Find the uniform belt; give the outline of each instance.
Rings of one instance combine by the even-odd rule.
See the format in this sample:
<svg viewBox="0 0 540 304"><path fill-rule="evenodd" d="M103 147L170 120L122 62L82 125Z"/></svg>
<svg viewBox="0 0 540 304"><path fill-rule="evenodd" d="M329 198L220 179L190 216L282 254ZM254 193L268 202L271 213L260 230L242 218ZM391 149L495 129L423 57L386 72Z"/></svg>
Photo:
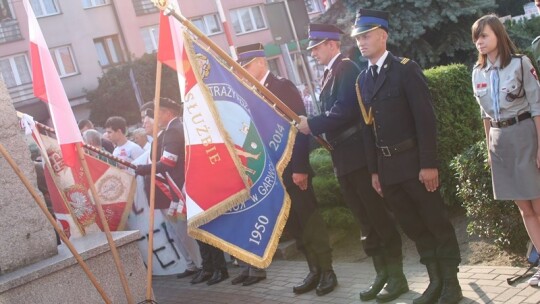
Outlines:
<svg viewBox="0 0 540 304"><path fill-rule="evenodd" d="M500 121L490 121L490 123L491 127L498 128L502 128L511 126L523 120L531 118L531 113L529 112L525 112L523 113L518 115L518 116L508 119Z"/></svg>
<svg viewBox="0 0 540 304"><path fill-rule="evenodd" d="M414 138L410 138L399 143L391 146L377 146L380 151L384 157L391 157L391 156L402 152L413 148L416 146L416 141Z"/></svg>
<svg viewBox="0 0 540 304"><path fill-rule="evenodd" d="M350 127L342 132L337 136L330 141L328 142L334 147L335 147L356 133L360 131L361 131L362 127L358 124L357 124Z"/></svg>

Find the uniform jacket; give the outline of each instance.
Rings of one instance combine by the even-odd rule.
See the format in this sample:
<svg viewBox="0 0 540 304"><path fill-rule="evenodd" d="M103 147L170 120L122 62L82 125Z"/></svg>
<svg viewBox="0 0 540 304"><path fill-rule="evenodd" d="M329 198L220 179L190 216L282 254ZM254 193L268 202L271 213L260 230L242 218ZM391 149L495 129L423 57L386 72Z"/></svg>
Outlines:
<svg viewBox="0 0 540 304"><path fill-rule="evenodd" d="M367 112L371 108L374 119L373 126L363 128L367 154L369 171L373 173L378 172L381 183L386 184L392 184L399 183L412 178L417 178L421 168L437 168L436 149L436 121L432 104L432 100L425 77L420 67L413 61L396 57L389 53L383 65L373 88L369 90L365 84L368 76L368 70L362 71L357 80L360 88L363 101ZM383 157L377 147L390 146L398 144L408 139L413 139L417 142L415 147L388 157ZM372 90L372 94L366 93Z"/></svg>
<svg viewBox="0 0 540 304"><path fill-rule="evenodd" d="M339 55L334 62L324 83L319 97L321 104L321 114L313 117L308 118L308 123L312 133L317 136L324 133L326 138L334 147L332 155L334 170L337 176L341 176L366 166L366 159L364 151L364 145L361 131L336 144L332 144L334 139L339 138L340 134L352 127L360 124L360 111L355 92L355 81L359 73L358 67L349 59Z"/></svg>
<svg viewBox="0 0 540 304"><path fill-rule="evenodd" d="M169 175L172 180L169 184L169 187L177 187L178 189L182 189L184 182L184 172L185 146L183 129L183 125L179 118L174 118L169 124L167 128L158 136L158 152L157 157L159 160L156 164L156 172L164 176ZM165 201L166 198L160 195L156 195L156 208L161 209L168 208L171 200ZM144 175L150 175L151 164L139 166L137 169L137 174ZM177 199L173 193L173 200ZM161 191L156 191L157 193Z"/></svg>
<svg viewBox="0 0 540 304"><path fill-rule="evenodd" d="M306 115L306 110L302 98L295 85L290 80L283 78L279 78L270 73L269 73L264 84L272 93L282 101L292 110L298 115ZM287 187L294 186L292 179L292 173L304 173L311 174L313 173L309 161L309 136L298 132L296 138L293 149L291 160L285 169L283 175L283 180L286 186Z"/></svg>

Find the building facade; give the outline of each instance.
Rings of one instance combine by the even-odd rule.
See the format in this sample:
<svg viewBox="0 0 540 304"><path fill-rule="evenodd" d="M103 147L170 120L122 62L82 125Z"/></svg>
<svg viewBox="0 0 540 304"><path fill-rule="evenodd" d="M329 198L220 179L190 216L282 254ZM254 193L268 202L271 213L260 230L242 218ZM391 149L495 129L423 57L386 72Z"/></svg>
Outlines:
<svg viewBox="0 0 540 304"><path fill-rule="evenodd" d="M159 29L159 12L150 0L29 0L36 16L77 119L87 118L90 114L85 92L95 89L99 79L107 69L140 57L146 53L157 52ZM44 104L33 96L30 61L29 56L28 23L22 0L0 0L0 74L8 89L16 109L34 116L37 120L46 121L48 117L47 109ZM234 45L241 45L259 42L272 48L273 40L265 10L265 4L273 1L255 0L222 0L223 9L231 30ZM228 51L229 47L215 0L178 0L182 14L191 20L203 32L224 50ZM269 51L268 57L272 72L287 77L282 54ZM324 11L330 0L304 0L310 17L314 17Z"/></svg>

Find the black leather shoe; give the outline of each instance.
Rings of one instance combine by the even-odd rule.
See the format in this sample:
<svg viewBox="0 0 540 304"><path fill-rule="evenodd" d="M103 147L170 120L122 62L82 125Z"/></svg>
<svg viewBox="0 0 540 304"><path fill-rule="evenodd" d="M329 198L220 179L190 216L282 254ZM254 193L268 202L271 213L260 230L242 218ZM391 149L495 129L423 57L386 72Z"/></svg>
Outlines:
<svg viewBox="0 0 540 304"><path fill-rule="evenodd" d="M185 271L177 275L176 277L179 279L188 277L194 274L198 273L199 270L192 270L186 269Z"/></svg>
<svg viewBox="0 0 540 304"><path fill-rule="evenodd" d="M235 278L231 281L232 285L236 285L242 283L250 276L247 275L241 274Z"/></svg>
<svg viewBox="0 0 540 304"><path fill-rule="evenodd" d="M192 284L196 284L201 283L208 280L212 277L212 272L207 271L203 270L200 270L196 275L190 282Z"/></svg>
<svg viewBox="0 0 540 304"><path fill-rule="evenodd" d="M318 296L322 296L329 293L334 290L334 289L337 285L337 278L333 270L327 270L322 273L320 277L320 280L316 288L316 293Z"/></svg>
<svg viewBox="0 0 540 304"><path fill-rule="evenodd" d="M409 289L407 281L405 276L400 277L390 276L388 279L387 283L383 289L376 295L377 303L384 303L392 301L398 298L401 294L406 293Z"/></svg>
<svg viewBox="0 0 540 304"><path fill-rule="evenodd" d="M258 277L250 276L241 284L244 286L249 286L257 283L261 281L266 279L266 277Z"/></svg>
<svg viewBox="0 0 540 304"><path fill-rule="evenodd" d="M437 304L457 304L463 297L462 291L457 276L458 270L457 266L455 266L440 264L440 269L443 279L443 286L440 297Z"/></svg>
<svg viewBox="0 0 540 304"><path fill-rule="evenodd" d="M224 269L220 270L215 270L211 278L207 281L207 285L213 285L223 281L229 277L227 269Z"/></svg>
<svg viewBox="0 0 540 304"><path fill-rule="evenodd" d="M386 265L385 261L384 256L381 255L377 256L373 256L372 259L376 272L376 276L374 280L368 288L360 292L360 301L369 301L375 299L377 294L382 290L388 279L388 274L386 269Z"/></svg>
<svg viewBox="0 0 540 304"><path fill-rule="evenodd" d="M413 299L413 304L432 304L437 303L437 301L440 297L442 289L443 283L438 264L437 262L429 262L426 266L430 282L427 288L420 297Z"/></svg>
<svg viewBox="0 0 540 304"><path fill-rule="evenodd" d="M318 283L319 283L320 278L320 274L317 268L312 268L306 277L301 284L293 287L293 292L296 294L302 294L310 291L316 288Z"/></svg>

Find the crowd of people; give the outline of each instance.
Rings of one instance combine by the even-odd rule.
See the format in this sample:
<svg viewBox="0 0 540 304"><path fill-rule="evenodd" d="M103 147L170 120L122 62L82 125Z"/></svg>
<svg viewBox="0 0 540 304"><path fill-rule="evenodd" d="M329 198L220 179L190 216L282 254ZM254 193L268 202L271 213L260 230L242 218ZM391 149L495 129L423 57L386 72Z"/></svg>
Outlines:
<svg viewBox="0 0 540 304"><path fill-rule="evenodd" d="M291 160L283 174L283 181L291 200L291 209L286 228L296 241L307 262L308 274L292 291L299 294L315 290L319 297L332 292L338 283L338 277L334 271L327 229L320 213L312 182L313 171L309 163L309 135L323 135L333 149L331 153L334 170L347 205L360 224L363 250L372 260L376 274L371 284L359 292L361 301L375 300L380 303L393 301L410 289L403 268L402 243L398 225L416 245L421 264L425 265L429 279L428 288L412 303L458 303L463 297L457 274L461 258L455 231L447 215L439 189L436 119L426 79L419 65L409 58L397 57L386 49L390 33L389 14L383 11L359 9L350 35L354 38L363 57L368 60L368 67L361 71L355 63L341 54L340 41L344 33L332 24L310 24L308 49L315 60L326 67L316 108L306 108L306 99L310 105L311 98L307 92L300 93L291 81L274 75L269 70L262 44L258 43L237 47L238 63L250 74L279 98L301 118L297 126L300 132L295 141ZM494 197L498 200L513 200L520 210L532 243L540 248L540 151L538 145L540 130L540 85L531 59L518 53L497 16L487 14L472 25L472 39L478 51L478 60L472 74L473 89L483 119L493 180ZM97 132L90 121L81 121L79 127L87 143L99 147L128 162L150 154L152 140L157 140L157 173L163 177L171 191L156 193L156 208L166 210L170 216L186 213L181 193L184 182L184 139L181 103L162 97L159 108L159 121L154 121L154 105L152 101L141 107L141 128L132 132L131 141L126 135L126 121L121 117L110 117L106 122L104 135ZM175 231L183 241L180 246L189 266L177 278L192 276L191 283L217 284L229 277L224 254L219 248L189 238L185 221L175 221ZM266 278L266 271L241 261L242 271L231 283L247 286L261 282ZM137 166L134 173L145 177L149 186L150 162L146 159ZM540 285L540 270L528 281L532 285ZM156 139L151 138L154 123L158 124L160 131ZM196 264L198 252L202 258L202 265Z"/></svg>

